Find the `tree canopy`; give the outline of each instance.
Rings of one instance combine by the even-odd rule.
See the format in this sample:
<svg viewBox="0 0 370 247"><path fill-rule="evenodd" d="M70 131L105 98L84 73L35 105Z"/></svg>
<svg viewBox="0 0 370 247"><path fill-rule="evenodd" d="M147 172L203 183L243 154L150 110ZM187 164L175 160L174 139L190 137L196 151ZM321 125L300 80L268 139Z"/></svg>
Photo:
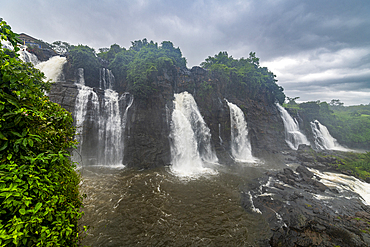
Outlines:
<svg viewBox="0 0 370 247"><path fill-rule="evenodd" d="M255 57L255 52L250 52L248 58L235 59L226 52L225 52L220 52L213 57L209 56L205 61L201 63L202 67L218 73L222 75L228 83L230 90L234 90L236 93L243 94L252 98L256 98L265 95L271 103L277 101L282 104L286 98L282 87L276 84L277 80L275 78L276 76L265 67L259 67L259 58Z"/></svg>

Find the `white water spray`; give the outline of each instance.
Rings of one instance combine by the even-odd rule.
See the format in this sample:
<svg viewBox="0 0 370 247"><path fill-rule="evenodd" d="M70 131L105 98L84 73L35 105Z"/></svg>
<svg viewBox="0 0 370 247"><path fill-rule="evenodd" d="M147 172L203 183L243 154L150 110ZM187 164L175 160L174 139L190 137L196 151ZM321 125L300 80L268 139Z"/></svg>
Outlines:
<svg viewBox="0 0 370 247"><path fill-rule="evenodd" d="M226 100L230 110L231 132L231 151L232 155L236 161L241 162L255 162L258 160L253 157L250 142L248 138L248 134L247 123L243 111L236 105Z"/></svg>
<svg viewBox="0 0 370 247"><path fill-rule="evenodd" d="M199 111L196 103L192 95L187 92L184 92L179 94L175 94L174 107L172 115L172 119L170 124L171 132L170 136L172 140L171 148L172 164L172 171L176 174L183 177L195 177L205 173L216 173L212 169L204 167L204 162L216 163L218 160L212 149L210 142L211 136L210 131L203 119Z"/></svg>
<svg viewBox="0 0 370 247"><path fill-rule="evenodd" d="M323 125L317 120L314 120L316 121L310 123L314 138L316 148L322 150L330 150L347 151L353 151L342 146L338 143L336 139L331 136L327 128Z"/></svg>
<svg viewBox="0 0 370 247"><path fill-rule="evenodd" d="M300 131L299 126L296 120L292 118L285 108L283 108L280 104L276 103L276 105L281 114L285 129L285 139L290 148L294 150L297 150L300 144L303 144L310 145L310 143L305 135Z"/></svg>
<svg viewBox="0 0 370 247"><path fill-rule="evenodd" d="M47 80L52 80L50 81L56 82L62 80L62 76L63 66L67 61L66 57L54 56L47 60L48 61L38 63L35 67L36 68L42 71L45 75Z"/></svg>

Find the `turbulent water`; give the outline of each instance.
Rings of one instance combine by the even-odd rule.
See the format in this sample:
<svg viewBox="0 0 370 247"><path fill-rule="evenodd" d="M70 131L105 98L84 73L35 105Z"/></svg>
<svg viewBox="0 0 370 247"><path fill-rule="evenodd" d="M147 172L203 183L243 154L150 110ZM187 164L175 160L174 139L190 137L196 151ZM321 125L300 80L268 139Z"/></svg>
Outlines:
<svg viewBox="0 0 370 247"><path fill-rule="evenodd" d="M126 169L121 170L104 168L83 167L81 171L83 180L80 191L88 196L84 200L84 208L85 214L80 222L81 225L91 225L87 235L82 242L83 245L94 246L261 246L260 241L269 237L269 229L261 214L257 213L248 214L241 206L240 196L241 190L251 179L261 176L262 168L244 167L224 167L215 175L205 176L185 181L176 176L167 168L152 170L141 171Z"/></svg>
<svg viewBox="0 0 370 247"><path fill-rule="evenodd" d="M316 176L320 178L320 181L330 188L335 188L339 191L340 197L345 197L349 199L355 199L360 198L363 203L370 206L370 184L362 181L354 177L339 173L323 172L314 169L310 169ZM355 192L355 195L350 192ZM324 198L327 199L329 198Z"/></svg>
<svg viewBox="0 0 370 247"><path fill-rule="evenodd" d="M38 63L35 67L40 70L45 74L47 80L52 80L50 81L56 82L62 80L63 80L62 75L63 66L67 61L66 57L54 56L47 61Z"/></svg>
<svg viewBox="0 0 370 247"><path fill-rule="evenodd" d="M281 105L277 103L276 105L281 114L283 121L285 129L285 139L290 148L294 150L297 150L300 144L303 144L310 145L310 143L305 135L300 131L299 126L296 120L292 118L288 112Z"/></svg>
<svg viewBox="0 0 370 247"><path fill-rule="evenodd" d="M314 120L316 121L310 123L313 134L314 139L316 148L320 150L328 150L349 151L353 151L342 146L338 143L336 139L331 136L327 128L323 125L317 120Z"/></svg>
<svg viewBox="0 0 370 247"><path fill-rule="evenodd" d="M232 103L227 101L230 110L231 130L231 150L232 154L236 161L241 162L255 162L258 160L253 157L251 145L248 136L247 122L246 122L244 114L240 108L236 105Z"/></svg>

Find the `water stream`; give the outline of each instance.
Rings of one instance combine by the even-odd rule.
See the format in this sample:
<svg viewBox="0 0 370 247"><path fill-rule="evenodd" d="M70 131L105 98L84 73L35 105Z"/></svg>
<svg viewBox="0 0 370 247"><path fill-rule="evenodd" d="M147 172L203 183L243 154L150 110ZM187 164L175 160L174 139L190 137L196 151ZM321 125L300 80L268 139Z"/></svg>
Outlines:
<svg viewBox="0 0 370 247"><path fill-rule="evenodd" d="M338 143L336 139L331 136L327 128L323 125L317 120L314 120L316 121L310 123L313 134L314 139L316 148L320 150L329 150L348 151L353 151L342 146Z"/></svg>
<svg viewBox="0 0 370 247"><path fill-rule="evenodd" d="M172 171L176 174L187 177L197 176L206 173L214 173L213 169L206 167L206 163L216 163L218 160L216 155L210 143L211 137L210 131L203 119L199 111L196 103L192 95L187 92L184 92L179 94L175 94L174 108L170 125L171 129L171 133L170 137L172 141L171 145L172 167Z"/></svg>
<svg viewBox="0 0 370 247"><path fill-rule="evenodd" d="M83 165L92 165L118 167L123 167L124 139L124 132L128 111L133 102L133 98L130 94L125 93L120 96L116 91L109 89L114 82L114 78L108 76L104 81L104 87L109 87L98 95L92 87L85 86L84 71L81 67L78 71L78 77L76 81L78 92L76 99L74 115L76 126L76 138L79 143L76 151L73 156L73 160ZM87 129L85 126L89 126Z"/></svg>
<svg viewBox="0 0 370 247"><path fill-rule="evenodd" d="M300 130L298 122L290 116L286 109L281 106L281 105L277 103L276 105L281 114L285 129L285 139L290 148L294 150L297 150L300 144L303 144L310 145L310 143L307 138Z"/></svg>
<svg viewBox="0 0 370 247"><path fill-rule="evenodd" d="M243 111L236 105L232 103L227 101L230 110L231 130L231 149L232 155L236 161L241 162L256 162L257 160L252 154L252 150L250 142L248 138L248 134L247 123Z"/></svg>

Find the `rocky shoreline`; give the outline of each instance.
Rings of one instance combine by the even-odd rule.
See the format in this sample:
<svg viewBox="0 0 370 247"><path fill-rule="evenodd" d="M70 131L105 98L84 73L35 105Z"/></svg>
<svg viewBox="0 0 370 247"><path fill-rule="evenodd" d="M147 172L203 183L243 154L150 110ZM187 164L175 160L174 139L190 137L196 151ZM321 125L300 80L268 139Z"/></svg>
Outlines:
<svg viewBox="0 0 370 247"><path fill-rule="evenodd" d="M326 156L318 156L316 152L307 147L294 151L284 152L285 159L288 167L280 171L268 172L243 194L242 204L247 211L261 213L270 226L271 232L271 239L262 246L342 246L370 246L370 206L365 204L363 199L353 191L332 186L320 178L322 172L335 172L336 158L327 155L329 151L325 151ZM363 183L359 179L357 183Z"/></svg>

